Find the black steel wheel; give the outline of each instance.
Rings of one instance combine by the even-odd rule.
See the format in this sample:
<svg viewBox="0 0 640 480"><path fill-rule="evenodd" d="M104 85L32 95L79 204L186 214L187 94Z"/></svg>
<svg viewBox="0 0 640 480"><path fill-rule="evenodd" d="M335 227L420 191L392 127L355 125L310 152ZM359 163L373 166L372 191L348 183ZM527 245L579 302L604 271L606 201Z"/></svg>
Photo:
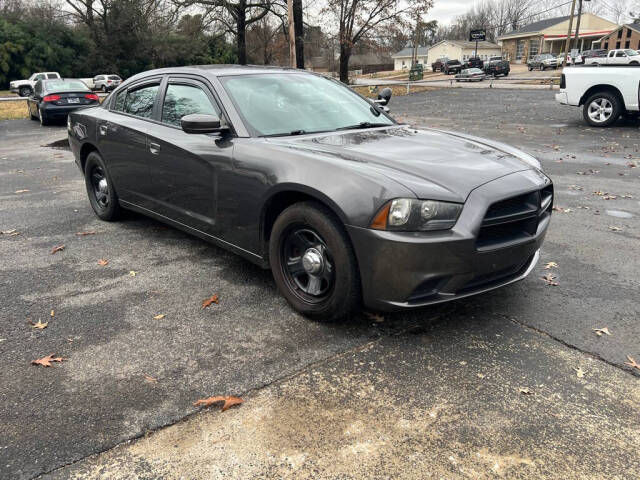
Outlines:
<svg viewBox="0 0 640 480"><path fill-rule="evenodd" d="M85 183L89 200L94 211L99 218L106 221L116 220L119 216L120 210L118 199L110 176L102 159L98 153L94 151L88 155L85 167Z"/></svg>
<svg viewBox="0 0 640 480"><path fill-rule="evenodd" d="M313 319L323 321L337 321L356 313L360 305L361 291L359 272L353 248L341 222L329 209L316 202L302 202L293 205L282 212L276 220L272 229L269 244L269 259L275 281L280 291L294 309Z"/></svg>

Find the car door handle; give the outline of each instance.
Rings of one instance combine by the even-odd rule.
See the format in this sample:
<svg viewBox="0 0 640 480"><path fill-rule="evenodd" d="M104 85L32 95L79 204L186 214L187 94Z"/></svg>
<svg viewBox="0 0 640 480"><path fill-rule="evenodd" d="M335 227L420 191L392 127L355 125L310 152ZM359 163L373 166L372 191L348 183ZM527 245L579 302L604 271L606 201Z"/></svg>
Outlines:
<svg viewBox="0 0 640 480"><path fill-rule="evenodd" d="M108 126L106 125L100 125L99 128L100 135L105 136L107 135L108 130Z"/></svg>
<svg viewBox="0 0 640 480"><path fill-rule="evenodd" d="M152 154L157 155L160 153L161 147L159 144L155 143L151 142L153 143L149 143L149 149Z"/></svg>

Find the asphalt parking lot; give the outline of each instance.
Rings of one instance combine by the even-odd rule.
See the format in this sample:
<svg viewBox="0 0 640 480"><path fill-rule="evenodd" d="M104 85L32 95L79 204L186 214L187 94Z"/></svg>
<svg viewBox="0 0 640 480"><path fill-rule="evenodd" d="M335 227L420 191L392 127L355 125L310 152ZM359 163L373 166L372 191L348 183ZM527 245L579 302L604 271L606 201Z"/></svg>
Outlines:
<svg viewBox="0 0 640 480"><path fill-rule="evenodd" d="M0 478L364 478L636 478L640 467L640 370L626 365L628 355L640 362L640 151L640 122L628 119L605 131L586 127L578 110L554 104L552 92L446 89L393 98L390 105L397 118L413 124L463 131L512 143L538 156L556 185L556 208L539 265L527 280L496 292L414 312L374 318L364 315L342 325L312 323L293 312L276 290L270 273L218 248L134 213L117 223L100 222L90 209L81 177L68 150L46 146L65 137L64 126L42 127L28 120L0 121L0 231L0 251L0 356L4 364L0 372ZM212 395L242 395L246 403L227 412L196 413L193 401ZM65 359L49 369L29 364L50 353ZM203 310L201 301L217 293L221 302ZM49 322L45 329L32 328L37 321ZM554 274L552 286L541 277Z"/></svg>

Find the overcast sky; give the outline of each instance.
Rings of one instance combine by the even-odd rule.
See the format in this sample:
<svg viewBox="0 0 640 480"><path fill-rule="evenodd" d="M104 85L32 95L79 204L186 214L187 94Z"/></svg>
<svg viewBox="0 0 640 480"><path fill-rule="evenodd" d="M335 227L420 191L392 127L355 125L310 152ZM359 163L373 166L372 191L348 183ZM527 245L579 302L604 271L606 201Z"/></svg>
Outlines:
<svg viewBox="0 0 640 480"><path fill-rule="evenodd" d="M475 2L475 0L436 0L433 7L428 13L427 18L437 20L440 25L449 24L454 17L464 14Z"/></svg>

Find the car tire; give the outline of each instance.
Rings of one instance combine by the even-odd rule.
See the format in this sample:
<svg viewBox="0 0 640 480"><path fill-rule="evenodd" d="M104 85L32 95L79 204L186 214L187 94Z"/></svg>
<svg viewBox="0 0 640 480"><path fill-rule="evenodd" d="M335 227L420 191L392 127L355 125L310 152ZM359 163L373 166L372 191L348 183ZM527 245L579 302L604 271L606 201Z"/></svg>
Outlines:
<svg viewBox="0 0 640 480"><path fill-rule="evenodd" d="M361 287L358 267L354 251L343 225L329 209L316 202L310 201L295 204L284 210L277 218L272 229L269 245L269 260L275 282L284 297L294 309L311 319L326 322L332 322L348 318L359 310L361 302ZM321 269L316 272L311 271L312 268Z"/></svg>
<svg viewBox="0 0 640 480"><path fill-rule="evenodd" d="M632 61L628 64L631 65L635 66L639 65L639 62L635 61Z"/></svg>
<svg viewBox="0 0 640 480"><path fill-rule="evenodd" d="M121 209L115 189L111 178L104 162L100 155L95 150L88 155L84 169L85 184L90 203L95 213L101 220L108 221L115 221L120 217Z"/></svg>
<svg viewBox="0 0 640 480"><path fill-rule="evenodd" d="M595 127L607 127L615 123L620 116L624 113L623 105L620 99L615 94L608 92L600 92L592 95L585 101L583 109L583 117L588 124Z"/></svg>
<svg viewBox="0 0 640 480"><path fill-rule="evenodd" d="M41 125L42 126L46 126L50 124L49 120L46 115L46 114L43 113L41 109L38 108L38 118Z"/></svg>
<svg viewBox="0 0 640 480"><path fill-rule="evenodd" d="M107 89L105 85L102 85L101 89L103 93L107 93Z"/></svg>
<svg viewBox="0 0 640 480"><path fill-rule="evenodd" d="M545 70L545 66L544 65L540 65L539 69L540 71L544 71Z"/></svg>
<svg viewBox="0 0 640 480"><path fill-rule="evenodd" d="M18 92L20 97L27 97L31 95L31 91L32 91L30 87L20 87Z"/></svg>
<svg viewBox="0 0 640 480"><path fill-rule="evenodd" d="M533 69L533 67L532 66L528 66L528 70L530 73Z"/></svg>

